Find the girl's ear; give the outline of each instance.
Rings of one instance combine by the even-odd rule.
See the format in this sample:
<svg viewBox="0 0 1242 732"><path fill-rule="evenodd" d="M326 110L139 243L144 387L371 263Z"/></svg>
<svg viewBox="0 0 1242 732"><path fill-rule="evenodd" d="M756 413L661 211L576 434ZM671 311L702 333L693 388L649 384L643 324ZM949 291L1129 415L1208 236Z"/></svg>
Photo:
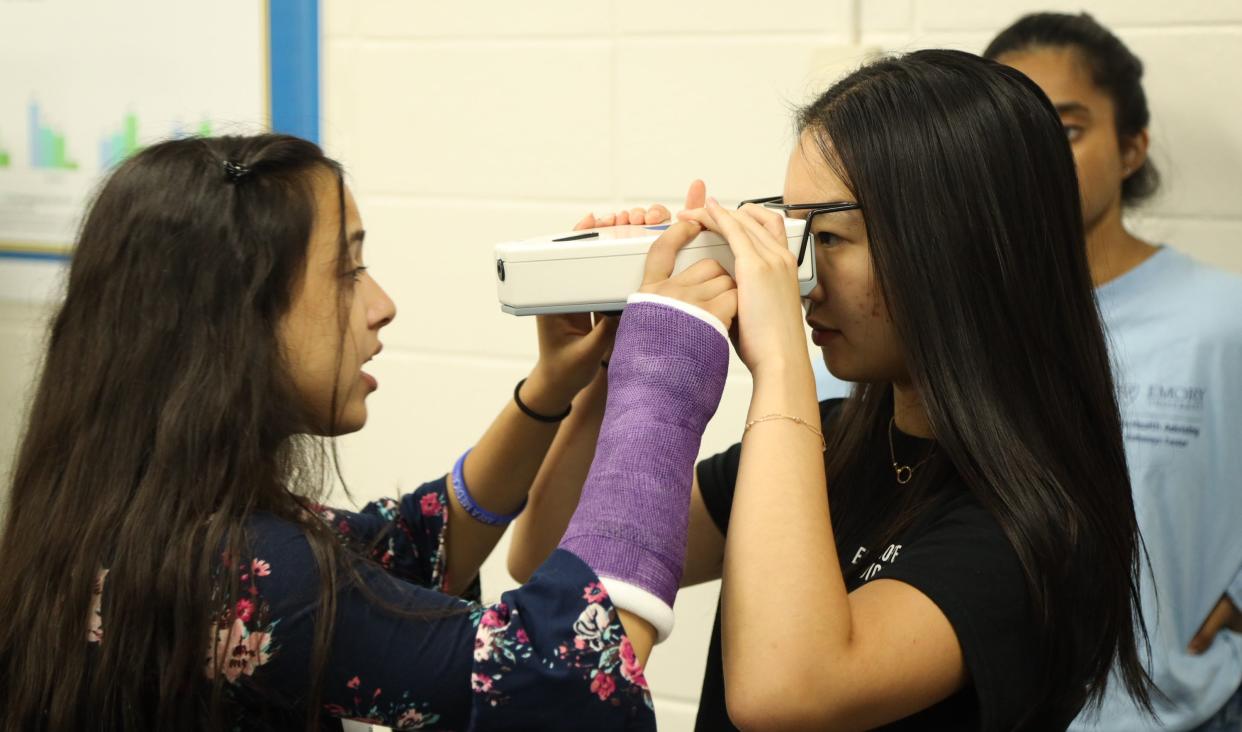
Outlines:
<svg viewBox="0 0 1242 732"><path fill-rule="evenodd" d="M1123 138L1120 140L1123 179L1141 168L1146 161L1149 142L1149 131L1145 128L1134 134Z"/></svg>

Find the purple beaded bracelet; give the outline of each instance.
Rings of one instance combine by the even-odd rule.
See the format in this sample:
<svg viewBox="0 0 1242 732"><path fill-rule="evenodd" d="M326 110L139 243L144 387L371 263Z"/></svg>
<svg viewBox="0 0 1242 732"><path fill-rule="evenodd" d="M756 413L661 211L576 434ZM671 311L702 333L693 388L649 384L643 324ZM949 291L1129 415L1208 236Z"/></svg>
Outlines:
<svg viewBox="0 0 1242 732"><path fill-rule="evenodd" d="M490 512L480 506L474 501L469 492L464 477L464 461L473 448L471 448L461 455L454 465L452 475L454 493L463 509L473 518L482 523L495 526L503 526L510 523L521 514L527 503L526 498L514 513L507 515L501 515Z"/></svg>

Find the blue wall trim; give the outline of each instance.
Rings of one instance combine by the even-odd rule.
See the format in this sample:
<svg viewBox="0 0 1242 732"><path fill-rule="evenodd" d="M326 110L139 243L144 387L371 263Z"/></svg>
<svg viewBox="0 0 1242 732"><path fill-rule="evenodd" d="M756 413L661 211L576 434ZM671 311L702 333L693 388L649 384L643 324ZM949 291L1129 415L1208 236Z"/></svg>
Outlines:
<svg viewBox="0 0 1242 732"><path fill-rule="evenodd" d="M319 0L269 0L269 37L271 125L274 131L291 134L320 143L320 13Z"/></svg>
<svg viewBox="0 0 1242 732"><path fill-rule="evenodd" d="M69 262L72 256L68 254L45 252L31 252L0 250L0 259L36 260L58 262Z"/></svg>

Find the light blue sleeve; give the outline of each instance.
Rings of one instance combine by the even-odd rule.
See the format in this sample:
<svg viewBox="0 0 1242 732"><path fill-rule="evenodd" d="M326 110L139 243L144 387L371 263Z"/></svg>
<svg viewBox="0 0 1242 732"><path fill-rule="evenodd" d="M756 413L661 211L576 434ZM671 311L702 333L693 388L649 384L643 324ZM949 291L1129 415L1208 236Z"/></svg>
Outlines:
<svg viewBox="0 0 1242 732"><path fill-rule="evenodd" d="M1231 582L1226 591L1236 608L1242 609L1242 568Z"/></svg>

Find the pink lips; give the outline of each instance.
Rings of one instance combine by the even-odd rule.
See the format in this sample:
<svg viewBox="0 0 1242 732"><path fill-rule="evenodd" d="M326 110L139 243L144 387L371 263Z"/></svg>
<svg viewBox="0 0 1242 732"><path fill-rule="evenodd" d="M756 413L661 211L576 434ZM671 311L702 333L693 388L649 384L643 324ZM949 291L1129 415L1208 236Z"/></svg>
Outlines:
<svg viewBox="0 0 1242 732"><path fill-rule="evenodd" d="M363 371L360 371L362 380L370 387L370 391L375 391L378 387L378 383L375 377ZM383 343L378 343L374 352L363 363L368 362L380 353L383 349Z"/></svg>
<svg viewBox="0 0 1242 732"><path fill-rule="evenodd" d="M841 330L823 329L815 328L812 333L812 340L815 345L822 347L831 341L842 336Z"/></svg>

